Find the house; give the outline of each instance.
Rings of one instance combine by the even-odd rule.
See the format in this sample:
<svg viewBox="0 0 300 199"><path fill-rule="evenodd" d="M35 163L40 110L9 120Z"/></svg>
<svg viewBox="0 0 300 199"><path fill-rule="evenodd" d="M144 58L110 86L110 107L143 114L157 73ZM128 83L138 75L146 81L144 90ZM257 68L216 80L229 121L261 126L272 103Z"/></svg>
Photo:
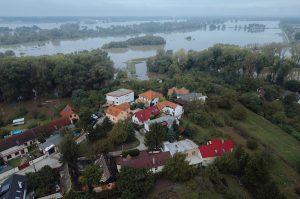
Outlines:
<svg viewBox="0 0 300 199"><path fill-rule="evenodd" d="M3 199L25 199L27 195L27 183L26 176L22 175L14 174L12 176L3 182L0 186L0 198Z"/></svg>
<svg viewBox="0 0 300 199"><path fill-rule="evenodd" d="M73 113L74 115L74 112L71 106L70 105L66 105L66 107L60 111L60 116L63 117L70 117Z"/></svg>
<svg viewBox="0 0 300 199"><path fill-rule="evenodd" d="M186 159L189 163L191 165L197 165L201 163L202 162L200 154L198 147L199 146L192 141L188 139L187 139L172 143L168 142L164 142L163 145L163 151L169 151L171 155L172 156L173 156L177 153L181 153L186 155Z"/></svg>
<svg viewBox="0 0 300 199"><path fill-rule="evenodd" d="M207 145L200 146L199 149L202 161L202 165L205 166L207 166L213 163L216 158L221 156L226 153L231 152L233 151L234 147L234 143L230 140L225 140L215 139L208 142Z"/></svg>
<svg viewBox="0 0 300 199"><path fill-rule="evenodd" d="M157 104L157 108L158 107L160 111L164 112L164 113L175 117L179 119L180 119L184 111L182 106L172 102L168 101L163 101L165 102L161 102Z"/></svg>
<svg viewBox="0 0 300 199"><path fill-rule="evenodd" d="M191 92L187 89L183 88L179 89L175 87L171 87L173 88L168 89L168 94L167 94L169 97L174 95L178 96L176 95L185 95L190 93Z"/></svg>
<svg viewBox="0 0 300 199"><path fill-rule="evenodd" d="M60 134L55 134L57 135L52 135L48 138L46 140L44 143L40 143L38 146L40 151L41 151L45 154L47 154L49 155L53 153L58 152L59 149L58 148L60 143L62 142L63 138Z"/></svg>
<svg viewBox="0 0 300 199"><path fill-rule="evenodd" d="M169 128L171 128L174 122L176 122L178 125L179 121L175 117L167 115L168 116L163 116L155 119L144 122L144 127L147 132L151 131L150 130L150 126L153 124L160 124Z"/></svg>
<svg viewBox="0 0 300 199"><path fill-rule="evenodd" d="M207 96L206 96L201 93L196 93L195 92L191 93L182 95L177 95L177 98L186 102L190 102L192 101L203 100L201 101L205 102L207 98Z"/></svg>
<svg viewBox="0 0 300 199"><path fill-rule="evenodd" d="M151 106L156 105L159 101L159 100L163 98L163 95L161 93L150 90L149 91L139 94L139 96L137 100L137 102L143 103L147 106Z"/></svg>
<svg viewBox="0 0 300 199"><path fill-rule="evenodd" d="M108 108L106 111L106 116L114 123L119 123L117 122L122 121L128 119L130 115L130 107L129 103L122 103L124 104L117 105L113 105L109 107Z"/></svg>
<svg viewBox="0 0 300 199"><path fill-rule="evenodd" d="M118 157L116 160L117 167L119 171L123 167L141 168L145 168L150 169L153 173L162 171L163 168L166 162L171 156L170 152L169 151L165 152L155 152L141 151L139 155L135 157L128 156L126 157Z"/></svg>
<svg viewBox="0 0 300 199"><path fill-rule="evenodd" d="M66 107L62 110L60 112L60 116L62 117L69 118L72 122L73 123L74 123L79 120L79 116L75 113L73 109L70 105L66 105Z"/></svg>
<svg viewBox="0 0 300 199"><path fill-rule="evenodd" d="M2 157L4 161L7 161L16 157L18 157L28 152L28 147L36 143L37 139L40 135L49 135L54 132L57 131L63 127L69 126L73 123L72 122L69 118L63 117L65 118L61 118L54 120L47 124L40 126L34 128L29 130L24 131L22 134L14 135L6 138L0 141L0 157Z"/></svg>
<svg viewBox="0 0 300 199"><path fill-rule="evenodd" d="M110 104L119 105L125 103L130 103L134 101L134 91L133 91L129 89L122 89L124 88L106 94L107 105L108 104L112 105Z"/></svg>
<svg viewBox="0 0 300 199"><path fill-rule="evenodd" d="M132 118L132 122L139 125L143 125L144 123L145 122L150 120L152 118L150 117L155 117L159 115L160 111L156 105L155 106L151 106L145 109L139 110L138 112L134 113L133 117Z"/></svg>
<svg viewBox="0 0 300 199"><path fill-rule="evenodd" d="M101 179L101 182L107 184L107 183L111 183L116 181L116 177L118 173L117 166L113 158L110 156L106 154L101 154L100 158L95 161L95 165L98 165L101 169L103 171Z"/></svg>

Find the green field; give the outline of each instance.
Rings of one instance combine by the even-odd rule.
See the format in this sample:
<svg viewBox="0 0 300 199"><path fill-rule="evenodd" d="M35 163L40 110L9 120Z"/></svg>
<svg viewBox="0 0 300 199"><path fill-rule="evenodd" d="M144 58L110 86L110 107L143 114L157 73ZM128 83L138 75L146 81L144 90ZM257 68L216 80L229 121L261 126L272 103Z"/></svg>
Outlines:
<svg viewBox="0 0 300 199"><path fill-rule="evenodd" d="M258 140L264 145L272 149L276 154L290 165L295 168L299 167L300 155L300 142L285 132L281 130L281 129L264 118L255 114L255 113L248 111L247 115L247 119L243 122L239 122L239 125L244 129L245 129L248 135Z"/></svg>

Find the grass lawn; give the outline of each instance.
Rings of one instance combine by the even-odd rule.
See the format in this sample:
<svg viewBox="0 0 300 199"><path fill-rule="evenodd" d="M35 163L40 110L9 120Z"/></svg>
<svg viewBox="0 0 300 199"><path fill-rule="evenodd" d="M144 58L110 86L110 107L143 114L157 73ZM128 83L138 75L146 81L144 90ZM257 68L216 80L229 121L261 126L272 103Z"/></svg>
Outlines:
<svg viewBox="0 0 300 199"><path fill-rule="evenodd" d="M238 123L246 130L247 134L256 139L264 145L270 148L281 158L296 169L299 165L300 157L300 142L291 136L287 133L281 130L281 129L264 118L248 110L247 115L247 119L243 122Z"/></svg>
<svg viewBox="0 0 300 199"><path fill-rule="evenodd" d="M18 157L13 159L9 161L8 160L8 165L14 168L19 166L21 164L22 160L22 158L20 157Z"/></svg>

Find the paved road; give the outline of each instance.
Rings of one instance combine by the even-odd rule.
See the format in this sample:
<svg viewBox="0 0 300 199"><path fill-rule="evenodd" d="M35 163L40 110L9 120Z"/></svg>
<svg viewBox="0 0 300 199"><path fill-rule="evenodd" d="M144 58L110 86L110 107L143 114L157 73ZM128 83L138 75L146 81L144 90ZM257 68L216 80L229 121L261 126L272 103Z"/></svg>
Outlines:
<svg viewBox="0 0 300 199"><path fill-rule="evenodd" d="M139 146L138 146L134 148L131 149L137 149L141 151L146 150L147 148L144 143L144 135L138 131L135 131L135 136L139 141L140 142ZM109 154L112 156L120 156L122 154L122 150L118 151L109 152Z"/></svg>
<svg viewBox="0 0 300 199"><path fill-rule="evenodd" d="M47 165L51 167L52 168L57 168L61 166L63 164L59 162L60 154L53 154L49 156L48 156L41 160L37 162L22 170L16 172L16 174L24 175L27 173L34 172L39 170L45 166ZM1 183L9 177L13 173L9 173L5 176L1 176L0 183Z"/></svg>

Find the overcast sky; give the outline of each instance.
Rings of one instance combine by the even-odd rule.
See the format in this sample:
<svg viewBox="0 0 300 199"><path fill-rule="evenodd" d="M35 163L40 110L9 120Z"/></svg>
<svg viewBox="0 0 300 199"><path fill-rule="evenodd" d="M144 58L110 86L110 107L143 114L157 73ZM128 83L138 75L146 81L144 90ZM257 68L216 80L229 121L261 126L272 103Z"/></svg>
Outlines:
<svg viewBox="0 0 300 199"><path fill-rule="evenodd" d="M300 0L0 0L0 16L225 16L300 16Z"/></svg>

